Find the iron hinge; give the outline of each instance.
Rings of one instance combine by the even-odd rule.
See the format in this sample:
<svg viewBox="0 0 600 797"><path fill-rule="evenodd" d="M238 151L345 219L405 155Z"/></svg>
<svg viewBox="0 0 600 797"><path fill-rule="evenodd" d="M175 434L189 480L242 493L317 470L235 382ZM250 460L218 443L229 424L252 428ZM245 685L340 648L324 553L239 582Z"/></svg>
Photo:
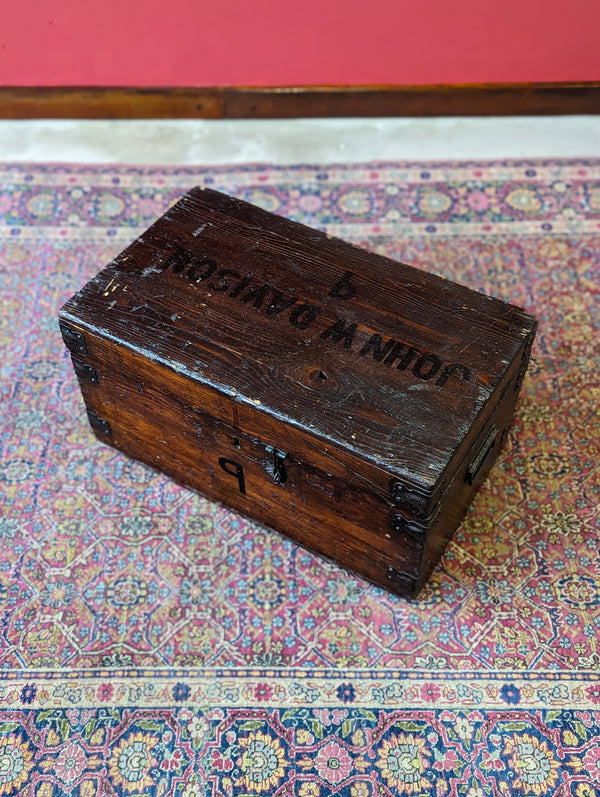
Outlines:
<svg viewBox="0 0 600 797"><path fill-rule="evenodd" d="M71 328L63 321L59 319L59 326L63 340L65 345L72 354L77 354L85 356L88 354L88 350L86 341L84 335L80 332Z"/></svg>
<svg viewBox="0 0 600 797"><path fill-rule="evenodd" d="M391 520L391 524L393 531L407 534L412 537L422 537L426 530L423 526L412 521L399 514L392 514Z"/></svg>
<svg viewBox="0 0 600 797"><path fill-rule="evenodd" d="M99 417L92 411L88 409L87 414L90 425L93 430L101 433L107 436L112 436L112 431L111 426L107 420Z"/></svg>
<svg viewBox="0 0 600 797"><path fill-rule="evenodd" d="M79 379L90 381L95 384L98 384L98 375L96 369L92 366L73 356L72 357L72 361L75 373Z"/></svg>

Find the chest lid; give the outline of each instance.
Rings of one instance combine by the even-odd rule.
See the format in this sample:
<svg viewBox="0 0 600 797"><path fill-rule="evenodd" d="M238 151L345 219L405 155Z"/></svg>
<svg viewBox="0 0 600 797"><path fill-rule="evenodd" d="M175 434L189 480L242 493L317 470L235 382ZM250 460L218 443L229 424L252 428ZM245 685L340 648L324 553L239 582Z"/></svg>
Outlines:
<svg viewBox="0 0 600 797"><path fill-rule="evenodd" d="M380 256L212 190L194 188L65 305L60 315L86 325L199 383L214 388L255 409L301 429L356 458L382 469L393 479L431 498L445 476L466 456L465 441L485 421L486 411L515 374L515 364L534 336L535 320L521 309L436 276Z"/></svg>

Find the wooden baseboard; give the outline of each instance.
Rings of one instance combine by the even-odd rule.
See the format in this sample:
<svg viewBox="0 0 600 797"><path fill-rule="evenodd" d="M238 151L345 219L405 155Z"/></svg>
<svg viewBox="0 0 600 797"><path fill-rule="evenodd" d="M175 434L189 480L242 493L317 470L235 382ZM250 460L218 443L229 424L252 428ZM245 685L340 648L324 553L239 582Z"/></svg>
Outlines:
<svg viewBox="0 0 600 797"><path fill-rule="evenodd" d="M420 86L257 87L157 88L116 87L0 87L0 119L52 118L120 119L173 118L238 119L247 118L458 116L600 114L600 82L485 84Z"/></svg>

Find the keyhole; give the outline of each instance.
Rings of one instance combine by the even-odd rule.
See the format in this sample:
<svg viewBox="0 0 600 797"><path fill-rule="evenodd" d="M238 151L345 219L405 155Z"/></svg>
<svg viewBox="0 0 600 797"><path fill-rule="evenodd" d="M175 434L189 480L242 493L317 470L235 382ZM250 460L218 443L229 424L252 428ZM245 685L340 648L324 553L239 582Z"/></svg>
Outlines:
<svg viewBox="0 0 600 797"><path fill-rule="evenodd" d="M321 370L319 370L317 375L320 380L322 381L326 381L328 378L327 374L325 373Z"/></svg>
<svg viewBox="0 0 600 797"><path fill-rule="evenodd" d="M238 438L234 436L233 441L233 445L236 449L240 449L240 442Z"/></svg>

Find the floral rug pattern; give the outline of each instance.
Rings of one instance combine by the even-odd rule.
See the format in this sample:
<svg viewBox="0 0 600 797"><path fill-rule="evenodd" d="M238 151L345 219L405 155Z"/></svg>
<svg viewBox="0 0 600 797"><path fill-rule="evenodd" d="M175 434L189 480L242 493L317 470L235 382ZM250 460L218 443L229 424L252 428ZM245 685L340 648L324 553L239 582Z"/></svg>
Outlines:
<svg viewBox="0 0 600 797"><path fill-rule="evenodd" d="M570 160L484 163L378 163L338 166L165 168L28 165L0 165L0 795L112 795L296 795L300 797L399 795L469 797L493 795L600 796L600 161ZM524 306L541 321L532 361L505 449L423 593L414 602L396 598L101 444L90 431L56 319L59 306L190 187L201 182L392 257Z"/></svg>

